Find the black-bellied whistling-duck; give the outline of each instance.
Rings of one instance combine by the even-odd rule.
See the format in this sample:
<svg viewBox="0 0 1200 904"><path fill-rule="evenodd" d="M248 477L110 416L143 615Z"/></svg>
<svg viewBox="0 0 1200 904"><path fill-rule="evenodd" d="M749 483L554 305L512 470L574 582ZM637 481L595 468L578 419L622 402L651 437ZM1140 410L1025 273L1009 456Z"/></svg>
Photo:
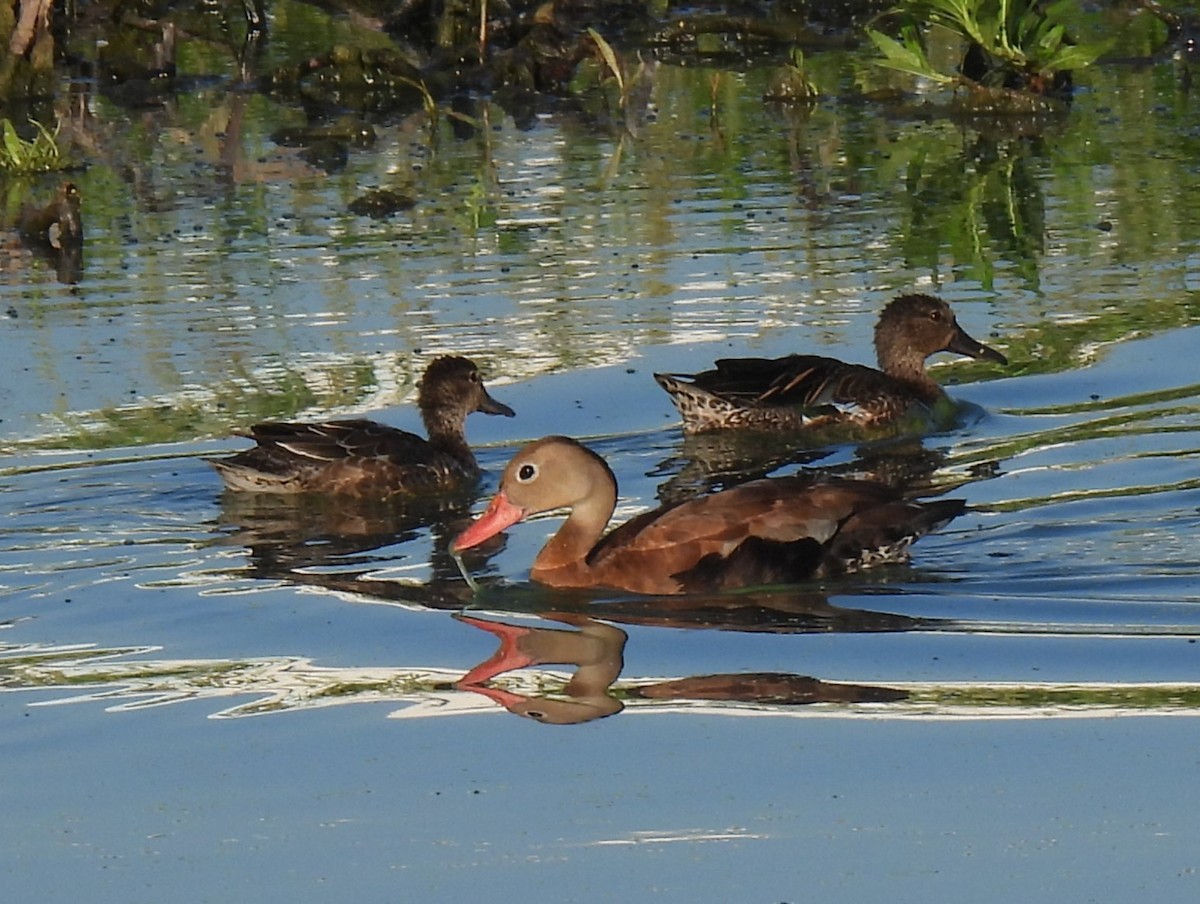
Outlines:
<svg viewBox="0 0 1200 904"><path fill-rule="evenodd" d="M891 488L870 482L806 476L761 479L713 494L645 512L602 537L618 498L616 479L602 458L571 438L550 436L523 447L506 467L498 491L485 512L451 543L455 552L471 547L529 516L558 509L569 509L567 520L536 557L531 573L533 580L555 587L606 587L647 594L716 591L805 580L906 559L912 542L962 513L963 500L905 501Z"/></svg>
<svg viewBox="0 0 1200 904"><path fill-rule="evenodd" d="M681 415L685 433L736 428L758 430L814 430L843 426L877 427L895 423L915 413L930 421L945 420L939 405L947 396L925 370L925 358L941 350L1007 365L1006 356L972 338L958 324L947 302L927 294L910 294L897 297L884 308L874 331L879 370L816 355L792 355L776 359L742 358L717 360L714 369L695 374L655 374L656 381L667 391Z"/></svg>
<svg viewBox="0 0 1200 904"><path fill-rule="evenodd" d="M475 411L512 417L513 410L489 396L476 364L464 357L441 356L429 364L419 384L418 405L429 439L365 419L337 420L319 423L266 422L253 426L248 434L258 445L227 458L209 459L229 489L265 493L323 493L370 498L450 490L477 479L481 472L463 433L466 416Z"/></svg>

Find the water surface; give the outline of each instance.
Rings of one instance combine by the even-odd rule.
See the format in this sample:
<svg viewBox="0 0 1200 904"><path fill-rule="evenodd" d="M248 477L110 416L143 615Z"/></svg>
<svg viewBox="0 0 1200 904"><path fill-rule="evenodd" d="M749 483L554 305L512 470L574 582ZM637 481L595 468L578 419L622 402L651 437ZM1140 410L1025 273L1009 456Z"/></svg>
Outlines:
<svg viewBox="0 0 1200 904"><path fill-rule="evenodd" d="M996 136L936 118L893 117L846 98L862 60L830 53L812 61L826 96L811 112L764 107L761 72L723 73L713 109L710 72L657 66L651 113L631 140L566 110L547 111L522 130L497 106L488 132L460 142L445 127L434 147L418 118L376 123L380 141L333 175L312 170L268 137L297 112L261 96L208 85L159 110L131 113L97 98L97 120L117 147L79 177L89 232L83 278L69 286L33 259L0 284L1 344L12 378L1 386L0 671L5 823L1 859L22 897L123 902L239 898L461 900L484 889L496 900L722 900L1030 898L1195 900L1199 803L1193 779L1200 695L1196 348L1200 254L1194 107L1173 62L1090 71L1067 119L1035 137ZM200 456L238 447L230 432L260 418L362 413L414 430L413 382L433 354L469 353L518 418L471 420L488 488L520 443L552 431L588 438L622 483L617 518L726 479L683 436L652 371L700 369L718 356L810 350L868 362L874 315L891 295L914 288L943 294L971 333L1008 353L1010 368L937 360L936 374L968 408L959 427L919 442L835 447L818 456L783 456L774 470L886 468L969 501L969 512L917 546L912 565L740 602L681 607L609 596L557 597L528 583L528 566L554 522L521 524L476 572L485 590L473 596L444 553L462 510L431 522L337 506L260 506L226 496ZM596 686L564 696L570 665L500 675L503 700L453 688L497 643L458 613L546 630L596 632L606 646ZM346 206L364 188L393 184L415 191L417 207L382 222L351 215Z"/></svg>

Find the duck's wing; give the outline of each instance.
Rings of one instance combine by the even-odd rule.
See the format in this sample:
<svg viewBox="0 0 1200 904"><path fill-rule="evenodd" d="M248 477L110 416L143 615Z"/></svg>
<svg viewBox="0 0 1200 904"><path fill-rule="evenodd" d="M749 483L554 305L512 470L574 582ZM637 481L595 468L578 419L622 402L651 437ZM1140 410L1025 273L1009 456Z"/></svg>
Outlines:
<svg viewBox="0 0 1200 904"><path fill-rule="evenodd" d="M824 481L805 476L757 480L726 491L643 513L606 535L588 555L588 566L598 573L611 569L617 573L651 569L664 577L672 576L685 589L713 588L716 571L745 567L724 563L749 540L752 547L762 547L764 557L773 546L794 547L787 556L795 559L788 569L788 579L795 580L810 576L820 564L823 545L836 534L840 524L858 509L892 496L886 488L850 481ZM706 577L695 586L684 577L698 567ZM738 558L745 560L750 553L742 552ZM724 586L743 586L737 581Z"/></svg>
<svg viewBox="0 0 1200 904"><path fill-rule="evenodd" d="M650 567L673 579L680 590L689 592L722 590L776 583L792 583L820 575L848 571L888 561L903 561L912 542L959 514L964 506L960 499L928 504L904 501L892 488L871 482L798 476L754 481L720 493L643 514L610 533L591 552L588 564L595 570L631 571Z"/></svg>
<svg viewBox="0 0 1200 904"><path fill-rule="evenodd" d="M710 393L751 406L774 406L819 409L831 406L841 409L858 405L892 389L889 377L876 369L823 356L805 355L792 355L776 359L744 358L721 359L715 362L715 369L695 375L694 384Z"/></svg>
<svg viewBox="0 0 1200 904"><path fill-rule="evenodd" d="M342 462L353 459L378 459L398 464L421 461L430 455L430 443L417 435L366 419L346 419L314 423L266 422L252 426L249 436L262 447L319 463Z"/></svg>
<svg viewBox="0 0 1200 904"><path fill-rule="evenodd" d="M772 408L792 408L817 414L830 409L847 410L896 391L892 380L876 369L821 356L807 355L791 355L779 358L730 358L717 360L712 369L693 374L656 374L656 380L674 397L685 395L707 395L737 409Z"/></svg>
<svg viewBox="0 0 1200 904"><path fill-rule="evenodd" d="M894 492L886 487L863 481L820 479L808 476L758 479L724 491L642 513L609 533L592 550L588 559L595 563L621 549L666 549L683 545L737 544L751 535L785 542L809 536L823 543L835 534L841 522L858 510L896 498Z"/></svg>

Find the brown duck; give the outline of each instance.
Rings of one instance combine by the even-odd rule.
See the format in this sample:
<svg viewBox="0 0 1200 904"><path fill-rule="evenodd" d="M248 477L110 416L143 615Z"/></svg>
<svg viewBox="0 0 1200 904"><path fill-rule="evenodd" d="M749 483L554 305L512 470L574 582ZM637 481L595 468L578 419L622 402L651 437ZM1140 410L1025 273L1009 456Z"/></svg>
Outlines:
<svg viewBox="0 0 1200 904"><path fill-rule="evenodd" d="M19 231L26 242L58 251L80 246L84 239L81 208L81 195L75 183L63 182L57 190L54 199L44 206L23 209L19 219Z"/></svg>
<svg viewBox="0 0 1200 904"><path fill-rule="evenodd" d="M506 467L498 491L485 512L452 542L453 552L472 547L530 515L567 508L567 520L536 557L530 576L537 582L563 588L605 587L647 594L721 591L745 587L795 582L907 559L910 544L963 512L965 502L956 499L921 502L904 501L894 490L872 482L808 476L761 479L713 494L648 511L601 537L616 505L617 480L602 458L572 439L552 435L524 447Z"/></svg>
<svg viewBox="0 0 1200 904"><path fill-rule="evenodd" d="M724 429L780 430L814 430L844 426L877 427L895 423L915 413L930 421L942 420L936 409L947 396L925 370L925 358L942 350L1007 365L1006 356L972 338L959 325L947 302L923 293L898 296L884 308L876 325L874 339L879 369L814 355L792 355L774 359L742 358L717 360L714 369L695 374L655 374L656 381L667 391L682 417L685 434Z"/></svg>
<svg viewBox="0 0 1200 904"><path fill-rule="evenodd" d="M337 420L318 423L267 422L254 425L246 435L258 445L227 458L208 459L229 489L265 493L295 493L316 492L377 499L402 494L428 493L449 490L477 479L481 472L464 435L465 419L474 411L513 417L513 410L490 396L475 364L467 358L446 355L430 362L418 386L418 405L429 439L366 419Z"/></svg>

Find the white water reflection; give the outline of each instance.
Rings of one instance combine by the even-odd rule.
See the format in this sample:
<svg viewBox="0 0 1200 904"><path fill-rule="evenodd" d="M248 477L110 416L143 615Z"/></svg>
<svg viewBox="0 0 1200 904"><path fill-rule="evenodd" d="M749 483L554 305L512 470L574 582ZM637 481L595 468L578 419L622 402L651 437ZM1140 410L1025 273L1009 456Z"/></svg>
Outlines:
<svg viewBox="0 0 1200 904"><path fill-rule="evenodd" d="M30 707L95 704L115 714L196 701L204 704L209 718L234 719L357 704L402 705L386 718L413 719L503 712L488 694L457 684L464 677L462 671L426 666L366 667L325 667L305 657L266 657L240 660L154 659L155 647L103 648L90 645L0 644L0 692L35 692ZM759 682L772 688L768 696L778 697L780 684L799 689L791 703L735 698L739 693L753 698L755 675L739 674L674 678L623 676L604 689L619 705L576 722L615 713L858 719L980 719L1200 715L1200 682L897 682L884 685L831 682L795 675L760 676ZM573 673L546 669L514 669L492 686L511 701L542 701L548 706L571 704ZM241 701L213 710L212 704L233 699Z"/></svg>

